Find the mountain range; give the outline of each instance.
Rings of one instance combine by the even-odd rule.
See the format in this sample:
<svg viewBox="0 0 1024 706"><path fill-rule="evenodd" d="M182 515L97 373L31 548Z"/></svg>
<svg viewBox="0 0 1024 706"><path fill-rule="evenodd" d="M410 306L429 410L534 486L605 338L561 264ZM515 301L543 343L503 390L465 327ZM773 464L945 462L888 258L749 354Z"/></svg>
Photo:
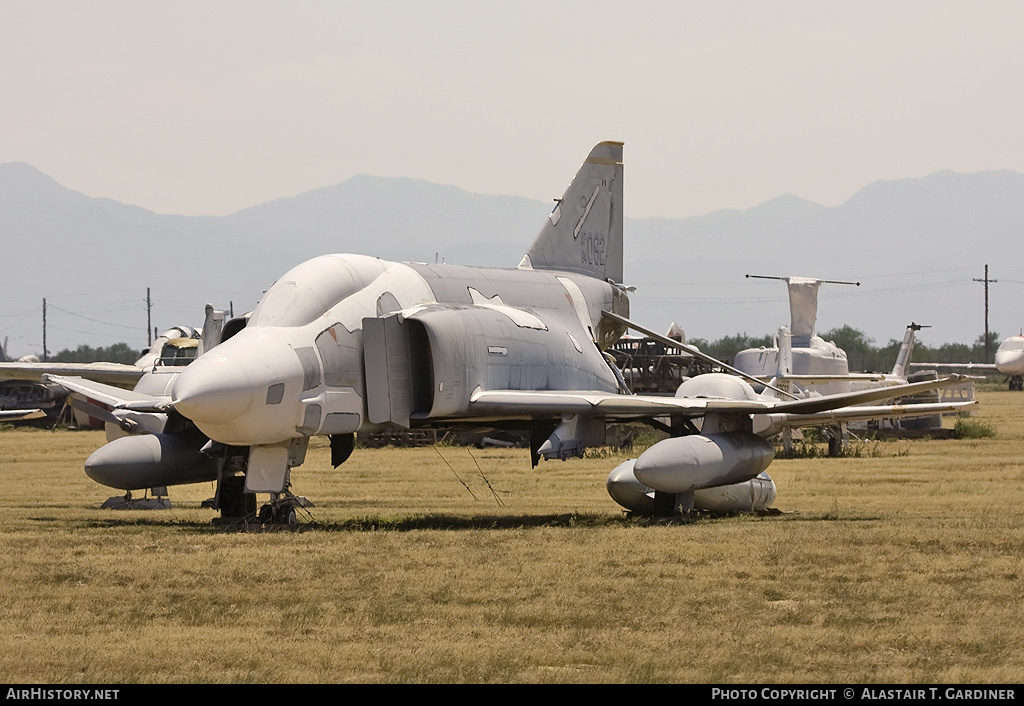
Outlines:
<svg viewBox="0 0 1024 706"><path fill-rule="evenodd" d="M252 308L269 285L293 265L324 252L353 252L389 259L514 267L536 234L552 203L518 197L485 195L413 179L364 176L217 217L164 215L105 198L92 198L66 188L26 163L0 164L0 237L4 250L0 297L0 337L9 336L12 355L41 351L41 300L48 298L48 351L122 341L144 348L146 333L145 291L152 288L154 327L201 323L204 303L241 312ZM861 282L861 287L825 283L819 293L818 331L849 324L881 343L900 337L911 320L933 326L920 337L930 344L975 341L984 325L984 264L990 264L990 312L990 328L1006 336L1017 332L1024 319L1014 304L1020 293L1024 223L1024 175L1007 170L968 174L943 171L921 178L874 182L838 206L827 207L787 194L746 210L724 210L685 219L625 218L625 283L637 287L631 300L634 320L659 330L677 321L691 337L713 339L737 333L763 335L790 321L784 284L747 278L743 275L801 276Z"/></svg>

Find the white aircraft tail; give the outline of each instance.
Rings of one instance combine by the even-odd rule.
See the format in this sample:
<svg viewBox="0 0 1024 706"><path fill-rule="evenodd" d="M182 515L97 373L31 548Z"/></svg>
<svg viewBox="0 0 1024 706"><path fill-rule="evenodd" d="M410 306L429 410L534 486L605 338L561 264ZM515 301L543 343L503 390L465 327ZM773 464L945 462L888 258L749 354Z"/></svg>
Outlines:
<svg viewBox="0 0 1024 706"><path fill-rule="evenodd" d="M562 197L557 203L519 266L520 269L555 269L582 273L601 279L621 283L623 278L623 183L622 142L603 142L595 146Z"/></svg>
<svg viewBox="0 0 1024 706"><path fill-rule="evenodd" d="M910 363L915 342L915 332L924 327L913 322L907 327L903 341L891 374L902 379L906 379Z"/></svg>
<svg viewBox="0 0 1024 706"><path fill-rule="evenodd" d="M778 349L776 371L762 393L762 397L766 399L782 399L775 388L779 387L790 393L789 384L786 380L793 372L792 335L789 329L784 326L779 328L776 343Z"/></svg>
<svg viewBox="0 0 1024 706"><path fill-rule="evenodd" d="M793 374L792 334L789 329L785 326L779 328L778 337L778 349L777 368L775 376L780 379Z"/></svg>

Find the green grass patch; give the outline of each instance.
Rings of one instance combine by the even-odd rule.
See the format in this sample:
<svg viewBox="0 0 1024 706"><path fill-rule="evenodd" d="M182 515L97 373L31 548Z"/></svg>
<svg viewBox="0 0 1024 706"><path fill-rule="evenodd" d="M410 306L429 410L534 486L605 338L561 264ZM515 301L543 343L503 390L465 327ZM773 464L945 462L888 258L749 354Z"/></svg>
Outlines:
<svg viewBox="0 0 1024 706"><path fill-rule="evenodd" d="M994 437L996 434L995 428L989 423L982 420L966 417L958 418L954 426L954 436L958 439L977 439Z"/></svg>

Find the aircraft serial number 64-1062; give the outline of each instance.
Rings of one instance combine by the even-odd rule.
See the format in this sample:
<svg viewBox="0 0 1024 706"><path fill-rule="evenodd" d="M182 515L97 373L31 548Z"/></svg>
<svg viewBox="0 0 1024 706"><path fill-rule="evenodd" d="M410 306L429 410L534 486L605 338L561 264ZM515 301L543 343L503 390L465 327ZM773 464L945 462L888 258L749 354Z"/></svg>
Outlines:
<svg viewBox="0 0 1024 706"><path fill-rule="evenodd" d="M750 488L772 482L762 473L773 458L773 447L761 436L769 429L822 415L865 414L851 406L944 386L944 381L804 399L786 398L783 392L755 395L748 384L703 387L698 396L659 397L629 394L619 372L603 352L630 327L628 289L623 283L622 143L602 142L593 149L516 269L390 262L362 255L329 254L304 262L283 275L265 294L244 327L160 384L161 394L135 392L118 403L113 389L75 378L58 378L63 385L96 399L107 393L122 433L87 459L86 472L100 483L126 490L216 480L215 504L227 518L253 512L257 493L270 493L268 518L294 522L296 501L290 493L291 470L303 462L310 436L330 436L332 465L338 466L352 454L356 432L384 428L492 426L530 430L533 462L582 456L588 446L604 444L606 424L640 420L673 433L608 481L614 498L630 510L691 508L695 493L717 488L739 488L738 507L751 507ZM872 409L877 416L899 416L899 405Z"/></svg>

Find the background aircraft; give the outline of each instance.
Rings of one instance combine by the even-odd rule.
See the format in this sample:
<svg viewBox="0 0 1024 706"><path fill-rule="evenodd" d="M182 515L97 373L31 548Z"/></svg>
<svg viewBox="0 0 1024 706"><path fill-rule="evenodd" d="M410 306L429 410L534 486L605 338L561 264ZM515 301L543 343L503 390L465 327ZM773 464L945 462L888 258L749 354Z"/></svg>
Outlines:
<svg viewBox="0 0 1024 706"><path fill-rule="evenodd" d="M116 438L87 459L86 472L100 483L127 490L216 479L215 505L225 517L252 516L257 492L272 496L261 517L292 523L299 500L289 493L291 469L302 464L310 436L329 436L332 464L338 466L351 456L356 432L385 428L490 426L530 430L532 460L580 457L588 446L603 444L607 423L639 420L674 434L642 454L633 468L637 479L657 492L659 507L686 509L692 505L694 491L745 482L761 474L773 458L773 447L754 432L754 416L811 415L946 385L943 381L803 399L778 391L778 397L664 397L629 395L620 373L603 353L629 326L627 288L622 282L622 143L603 142L592 151L516 269L477 268L455 265L392 262L360 255L324 255L295 266L268 289L244 327L173 376L159 392L136 392L118 402L113 388L81 380L49 377L85 394L110 394L115 411L148 433Z"/></svg>
<svg viewBox="0 0 1024 706"><path fill-rule="evenodd" d="M773 378L782 389L809 394L829 394L897 385L937 378L934 373L908 374L917 332L923 327L913 322L907 328L891 373L850 373L847 353L833 342L822 339L815 332L819 289L822 284L845 284L859 286L859 282L847 282L798 277L774 277L747 274L748 278L781 280L787 284L791 315L791 329L780 327L775 346L743 350L736 354L735 367L766 381ZM968 401L974 398L972 382L964 382L947 388L941 392L933 391L916 400L902 400L906 403ZM848 441L847 422L841 422L824 428L829 441L830 455L838 454ZM922 406L920 415L908 414L909 421L894 425L907 424L915 429L941 427L941 415L924 413ZM783 434L784 447L790 448L790 433L787 429Z"/></svg>
<svg viewBox="0 0 1024 706"><path fill-rule="evenodd" d="M850 373L847 354L833 342L826 341L815 333L818 304L818 291L822 284L846 284L860 286L860 282L844 282L801 277L776 277L747 274L747 278L780 280L786 283L788 289L791 318L789 329L781 329L776 346L748 349L738 352L734 360L734 365L745 372L767 380L772 377L823 394L850 391L857 388L856 383L877 383L883 381L883 376L875 374ZM912 350L913 338L909 344Z"/></svg>
<svg viewBox="0 0 1024 706"><path fill-rule="evenodd" d="M187 364L196 358L199 352L201 332L188 326L176 326L162 333L133 365L105 362L81 363L46 362L22 359L16 361L0 362L0 380L42 381L45 374L71 376L77 376L103 383L130 387L138 382L146 370L156 365L178 366Z"/></svg>
<svg viewBox="0 0 1024 706"><path fill-rule="evenodd" d="M752 431L765 440L781 433L785 442L791 430L804 427L839 426L844 429L848 423L872 420L925 416L968 411L978 404L974 399L906 405L872 406L854 406L808 414L772 413L753 417ZM775 483L765 471L756 476L739 483L695 490L692 499L694 508L716 512L764 511L776 497ZM761 400L768 404L778 399L779 391L772 388L781 382L773 377L763 393L756 392L751 384L739 376L713 372L698 375L682 382L675 393L676 397L697 399L704 398ZM658 506L658 495L655 489L641 481L634 472L638 459L630 459L615 468L606 480L606 486L613 499L628 510L641 513L665 512L665 508ZM789 361L788 330L783 327L784 336L780 335L780 368L786 367ZM650 331L642 331L651 339L669 345L671 341ZM907 338L899 359L909 357ZM916 325L908 327L909 347L912 348L912 335ZM707 461L717 463L718 459L709 456ZM905 379L890 385L907 384ZM703 355L694 348L694 355Z"/></svg>
<svg viewBox="0 0 1024 706"><path fill-rule="evenodd" d="M970 372L979 371L995 371L1009 376L1008 384L1009 390L1024 391L1024 335L1016 335L1005 339L995 352L995 364L955 363L922 363L910 364L914 367L928 368L939 370L962 370Z"/></svg>
<svg viewBox="0 0 1024 706"><path fill-rule="evenodd" d="M25 421L57 423L67 410L68 388L44 376L73 376L109 385L131 389L136 387L146 373L157 368L175 368L186 365L218 342L224 325L224 313L207 304L203 329L198 330L188 326L176 326L162 333L133 365L105 362L81 363L41 362L34 356L27 356L14 361L0 361L0 419L7 421ZM99 428L110 421L109 410L97 405L97 400L72 396L69 401L75 419L65 418L82 428Z"/></svg>

